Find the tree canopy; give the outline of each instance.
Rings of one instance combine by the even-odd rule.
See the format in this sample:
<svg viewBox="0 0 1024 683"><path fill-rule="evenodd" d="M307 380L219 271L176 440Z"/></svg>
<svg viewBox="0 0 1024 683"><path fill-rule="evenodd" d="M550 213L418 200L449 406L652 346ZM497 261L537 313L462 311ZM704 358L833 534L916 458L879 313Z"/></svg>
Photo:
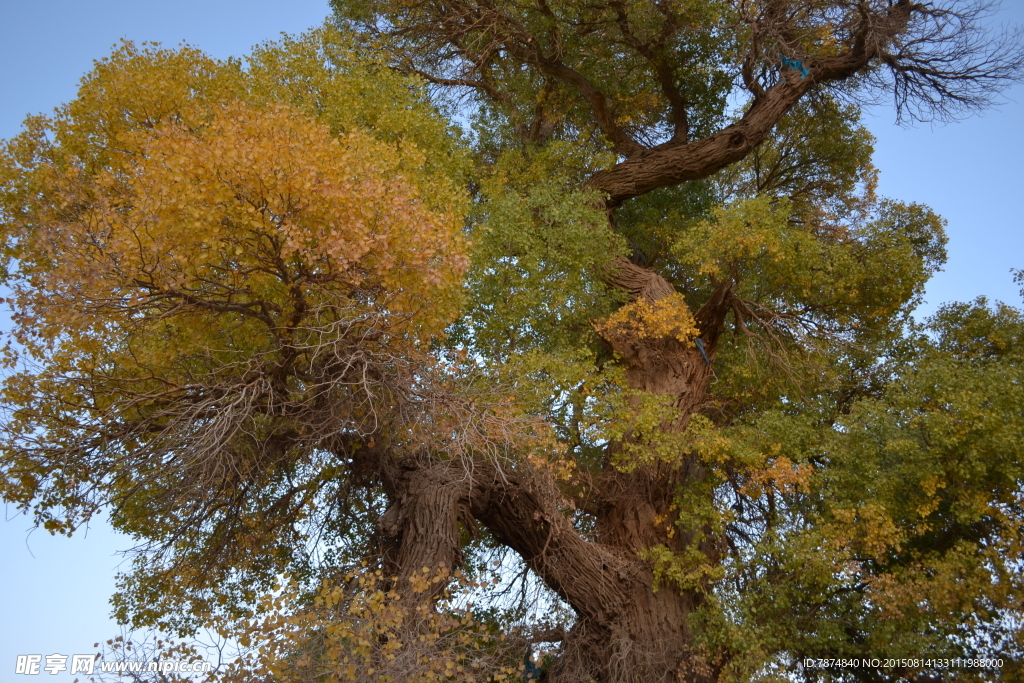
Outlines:
<svg viewBox="0 0 1024 683"><path fill-rule="evenodd" d="M855 1L335 2L334 26L258 47L245 61L215 61L194 49L124 44L84 78L76 101L36 118L0 151L0 221L15 330L5 352L0 493L52 532L70 534L102 510L140 545L113 601L122 622L187 638L211 628L241 647L241 659L211 675L221 681L575 681L1012 680L1021 673L1024 539L1024 319L1018 309L984 300L946 305L924 323L911 317L927 280L945 261L944 221L927 207L878 196L871 137L860 121L862 104L890 92L902 118L950 117L989 104L1001 86L1020 77L1024 56L1015 35L985 33L983 4ZM881 661L837 671L804 666L818 657ZM999 658L1002 668L946 668L942 660Z"/></svg>

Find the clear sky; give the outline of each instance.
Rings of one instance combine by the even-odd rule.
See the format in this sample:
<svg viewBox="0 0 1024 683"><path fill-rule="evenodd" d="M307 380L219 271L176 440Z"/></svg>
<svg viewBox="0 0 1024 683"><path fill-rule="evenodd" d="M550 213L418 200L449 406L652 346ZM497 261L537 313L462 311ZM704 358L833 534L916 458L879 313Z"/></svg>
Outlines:
<svg viewBox="0 0 1024 683"><path fill-rule="evenodd" d="M866 123L877 137L876 163L881 170L880 190L885 196L928 204L949 220L949 264L929 285L925 313L944 301L968 300L981 295L1019 305L1021 301L1009 269L1024 268L1024 231L1022 227L1024 136L1024 87L1019 86L1005 94L1006 104L963 122L937 127L896 128L891 108L877 107ZM14 136L27 113L45 112L74 97L78 79L121 38L176 44L184 40L218 58L244 54L253 44L318 25L328 12L327 0L181 0L165 3L120 0L0 0L0 139ZM53 538L41 530L28 535L29 521L7 510L8 521L0 523L0 680L14 680L16 654L91 653L93 643L119 633L108 615L115 574L122 559L116 552L131 547L131 540L117 535L101 523L73 539ZM995 19L1024 25L1024 3L1012 2ZM71 681L70 675L42 675L48 681Z"/></svg>

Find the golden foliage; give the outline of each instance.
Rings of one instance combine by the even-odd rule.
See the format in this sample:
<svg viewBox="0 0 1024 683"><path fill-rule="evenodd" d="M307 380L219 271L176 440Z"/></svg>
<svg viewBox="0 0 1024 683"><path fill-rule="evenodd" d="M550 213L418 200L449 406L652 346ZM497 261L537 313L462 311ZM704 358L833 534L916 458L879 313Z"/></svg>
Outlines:
<svg viewBox="0 0 1024 683"><path fill-rule="evenodd" d="M187 304L209 297L206 307L221 305L257 310L282 328L301 313L285 303L297 288L330 287L340 293L385 291L389 309L398 315L417 312L425 295L443 305L418 321L428 334L451 317L453 298L445 293L456 285L466 262L460 255L457 215L429 210L416 187L399 175L398 151L356 130L339 140L331 137L326 127L281 104L258 110L236 102L224 105L198 133L174 123L160 123L140 149L140 158L123 174L107 169L90 178L80 166L47 174L46 193L60 201L38 209L32 230L23 241L27 253L41 252L53 266L32 274L35 294L58 292L57 301L22 300L40 314L59 310L52 322L77 328L87 321L70 318L90 310L130 310L156 299L175 298ZM62 283L76 282L74 290L62 291Z"/></svg>
<svg viewBox="0 0 1024 683"><path fill-rule="evenodd" d="M221 633L241 643L248 652L214 679L226 683L266 679L286 683L344 683L425 683L493 681L515 681L522 670L521 654L526 644L513 633L505 634L480 619L470 607L459 607L454 603L487 584L487 577L473 581L461 573L423 567L412 579L413 596L402 596L391 587L394 582L379 571L350 572L341 580L326 584L309 603L292 584L281 586L275 594L265 597L253 619ZM415 595L426 593L437 583L450 584L441 597L444 607L440 610L435 602L415 600Z"/></svg>
<svg viewBox="0 0 1024 683"><path fill-rule="evenodd" d="M668 337L683 343L691 342L699 334L692 313L682 294L674 293L652 302L643 297L620 307L611 315L595 325L596 330L606 338L653 339Z"/></svg>
<svg viewBox="0 0 1024 683"><path fill-rule="evenodd" d="M246 479L268 483L277 469L324 446L342 431L364 434L374 429L430 363L426 346L458 313L466 260L462 229L469 202L460 184L461 161L440 117L424 104L416 83L358 58L340 35L326 30L258 49L245 72L237 62L219 63L191 48L169 50L125 44L84 79L78 98L48 119L36 118L0 152L0 207L18 353L9 346L3 398L8 407L5 497L23 504L48 491L42 521L53 531L70 531L94 511L100 494L119 501L128 528L181 524L212 490L239 497ZM148 493L142 506L163 505L160 512L125 503L140 490L123 472L165 479L172 461L176 484L164 497ZM405 112L399 130L386 127L395 108Z"/></svg>

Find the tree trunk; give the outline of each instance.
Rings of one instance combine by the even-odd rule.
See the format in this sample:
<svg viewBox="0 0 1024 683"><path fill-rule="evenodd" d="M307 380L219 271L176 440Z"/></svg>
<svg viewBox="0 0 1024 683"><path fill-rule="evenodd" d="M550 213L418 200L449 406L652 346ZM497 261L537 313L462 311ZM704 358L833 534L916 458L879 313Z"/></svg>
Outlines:
<svg viewBox="0 0 1024 683"><path fill-rule="evenodd" d="M378 522L378 533L381 538L382 553L386 574L397 579L397 589L407 602L430 600L444 590L445 582L438 582L428 591L416 591L411 579L425 568L430 572L451 572L463 563L459 523L475 530L475 525L468 507L471 481L458 461L435 462L411 460L393 464L384 478L384 485L390 504L387 510Z"/></svg>
<svg viewBox="0 0 1024 683"><path fill-rule="evenodd" d="M604 681L690 681L694 683L713 680L716 671L695 652L687 617L702 603L702 590L682 591L670 584L655 587L652 568L643 562L642 580L629 587L624 596L622 612L599 632L588 628L581 636L587 645L577 654L569 647L567 656L589 662L601 662L601 670L593 678ZM694 539L674 527L672 503L680 488L705 478L704 468L691 458L678 467L663 463L640 466L628 472L618 471L611 461L616 445L610 445L600 485L601 498L597 511L598 541L616 549L621 556L636 560L645 550L662 545L676 552L684 550ZM625 367L629 388L671 397L679 416L661 428L671 433L684 430L705 399L715 347L728 302L729 283L717 288L709 301L695 316L705 353L692 342L683 343L672 337L638 340L608 339ZM652 303L675 292L672 286L653 272L620 259L608 280L631 294L634 299L644 297ZM712 561L717 560L717 549L712 541L703 541L700 550ZM565 680L586 680L570 674Z"/></svg>
<svg viewBox="0 0 1024 683"><path fill-rule="evenodd" d="M593 509L597 524L597 539L583 538L557 503L563 498L550 477L525 470L511 471L492 463L435 460L415 457L396 459L363 453L376 462L390 505L378 525L386 569L397 578L400 591L415 600L429 599L442 589L414 595L409 579L423 569L456 568L462 561L459 523L473 530L477 519L502 543L515 550L543 581L574 608L579 618L564 640L561 661L545 675L554 683L683 681L698 683L713 680L713 672L694 651L688 618L701 601L701 590L682 591L671 585L656 586L652 565L641 556L644 550L663 545L674 551L683 550L692 539L672 526L672 502L680 487L704 478L702 466L691 460L678 467L656 462L622 473L612 463L617 444L611 444L597 486ZM682 342L672 337L637 339L618 337L609 340L624 366L630 388L670 396L679 413L663 430L681 431L705 399L717 337L729 300L729 287L723 284L695 316L708 360L692 341ZM609 268L608 281L637 297L653 303L675 292L669 283L650 271L622 259ZM714 561L715 543L707 540L701 550Z"/></svg>

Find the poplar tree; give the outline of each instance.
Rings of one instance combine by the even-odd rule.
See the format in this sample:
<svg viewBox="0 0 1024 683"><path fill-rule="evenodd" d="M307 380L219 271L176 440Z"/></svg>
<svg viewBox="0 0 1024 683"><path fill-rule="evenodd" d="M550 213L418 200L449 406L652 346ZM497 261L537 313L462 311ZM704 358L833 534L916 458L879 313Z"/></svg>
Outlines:
<svg viewBox="0 0 1024 683"><path fill-rule="evenodd" d="M879 197L861 107L885 94L902 121L951 119L988 106L1024 63L1017 35L986 32L984 4L876 1L374 2L334 0L336 28L258 48L246 63L214 61L193 50L123 47L87 76L77 99L8 143L0 163L7 274L17 323L4 386L3 495L54 532L70 533L103 508L142 545L114 600L123 621L189 635L211 625L254 649L223 680L540 680L562 682L813 680L1014 680L1021 651L1023 322L1017 310L983 301L945 306L923 325L910 316L945 257L944 221L925 206ZM1003 668L946 670L945 660L1001 657ZM863 663L842 671L816 670L805 661L840 658Z"/></svg>

